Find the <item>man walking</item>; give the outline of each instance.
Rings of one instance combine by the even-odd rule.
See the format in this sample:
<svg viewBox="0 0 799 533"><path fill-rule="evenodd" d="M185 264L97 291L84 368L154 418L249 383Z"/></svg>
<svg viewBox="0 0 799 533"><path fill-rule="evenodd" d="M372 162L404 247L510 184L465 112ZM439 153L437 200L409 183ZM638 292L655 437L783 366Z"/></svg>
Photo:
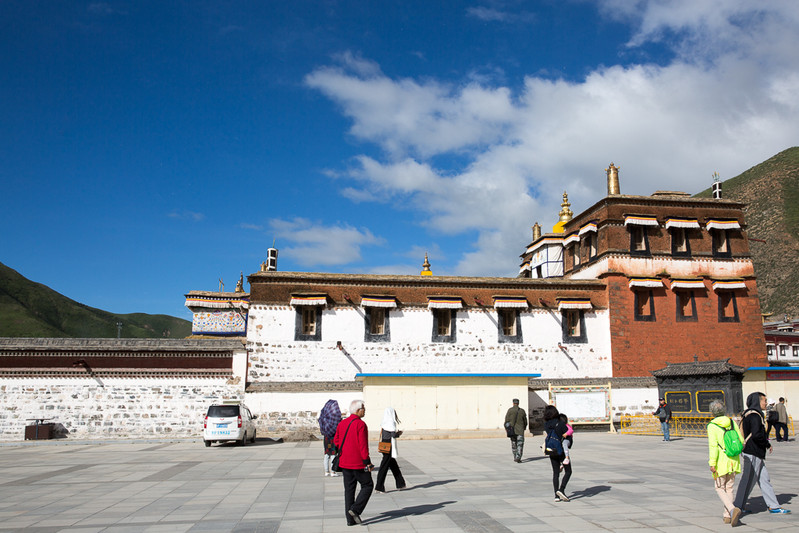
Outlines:
<svg viewBox="0 0 799 533"><path fill-rule="evenodd" d="M513 429L513 435L508 434L511 441L511 447L515 463L520 463L522 458L524 443L524 432L527 428L528 422L525 410L519 407L519 399L512 399L513 406L507 412L505 419L505 427Z"/></svg>
<svg viewBox="0 0 799 533"><path fill-rule="evenodd" d="M350 416L339 424L334 439L334 444L340 452L339 465L342 469L345 494L345 514L348 526L362 523L361 516L370 498L373 488L371 473L374 467L369 457L368 440L368 427L362 419L365 414L365 406L363 400L354 400L350 405ZM355 490L359 483L361 487L356 499Z"/></svg>
<svg viewBox="0 0 799 533"><path fill-rule="evenodd" d="M778 415L778 420L775 425L776 429L776 440L779 442L788 442L788 419L787 410L785 404L785 397L779 397L779 403L776 404L775 409Z"/></svg>
<svg viewBox="0 0 799 533"><path fill-rule="evenodd" d="M670 407L666 402L664 398L659 398L659 408L652 414L659 417L664 437L662 441L669 442L670 440L669 427L669 423L672 417L672 412Z"/></svg>

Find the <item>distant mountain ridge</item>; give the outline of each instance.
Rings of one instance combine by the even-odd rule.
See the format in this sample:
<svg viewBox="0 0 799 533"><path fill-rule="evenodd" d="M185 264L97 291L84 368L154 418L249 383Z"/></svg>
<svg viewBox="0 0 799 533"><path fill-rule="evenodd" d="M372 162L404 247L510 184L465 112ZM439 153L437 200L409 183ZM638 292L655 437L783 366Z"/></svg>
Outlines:
<svg viewBox="0 0 799 533"><path fill-rule="evenodd" d="M191 335L191 322L167 315L151 315L142 313L126 314L116 314L93 308L72 300L42 284L31 281L6 265L0 263L0 337L48 337L117 338L117 323L122 323L121 338L184 338Z"/></svg>
<svg viewBox="0 0 799 533"><path fill-rule="evenodd" d="M790 317L799 317L799 147L792 147L751 168L739 175L722 183L722 197L746 203L745 214L755 272L763 313L774 313L772 320L781 320L786 313ZM696 195L702 197L710 197L712 192L708 189Z"/></svg>

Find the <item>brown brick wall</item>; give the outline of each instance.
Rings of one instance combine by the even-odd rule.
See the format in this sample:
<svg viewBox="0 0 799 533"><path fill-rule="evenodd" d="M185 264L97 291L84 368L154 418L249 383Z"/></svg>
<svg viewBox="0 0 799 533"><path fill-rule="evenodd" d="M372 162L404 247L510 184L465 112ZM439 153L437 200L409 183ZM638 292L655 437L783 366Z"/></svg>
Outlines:
<svg viewBox="0 0 799 533"><path fill-rule="evenodd" d="M667 363L691 362L696 354L700 360L715 360L729 358L731 363L745 367L767 365L764 338L760 317L760 308L754 279L747 280L747 290L735 290L740 322L718 322L718 297L706 279L706 290L695 291L698 320L694 322L678 322L676 318L676 297L672 291L664 287L654 291L655 321L649 322L634 320L634 291L629 288L627 277L612 274L606 278L610 308L610 322L614 377L637 376L648 376L651 371L665 367Z"/></svg>

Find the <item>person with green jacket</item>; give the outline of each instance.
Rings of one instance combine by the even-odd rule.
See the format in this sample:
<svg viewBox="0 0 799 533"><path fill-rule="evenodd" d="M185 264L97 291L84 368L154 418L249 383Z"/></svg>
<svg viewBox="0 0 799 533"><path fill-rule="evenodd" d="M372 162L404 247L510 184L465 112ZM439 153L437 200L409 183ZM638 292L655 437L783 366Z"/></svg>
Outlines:
<svg viewBox="0 0 799 533"><path fill-rule="evenodd" d="M709 467L714 479L715 489L724 506L723 517L723 523L729 523L733 522L736 526L742 510L734 506L734 484L736 474L741 472L740 455L731 458L724 452L724 435L727 430L733 430L737 432L742 443L745 441L740 428L730 417L726 416L726 410L724 402L720 400L713 400L708 407L714 417L707 427L709 451Z"/></svg>

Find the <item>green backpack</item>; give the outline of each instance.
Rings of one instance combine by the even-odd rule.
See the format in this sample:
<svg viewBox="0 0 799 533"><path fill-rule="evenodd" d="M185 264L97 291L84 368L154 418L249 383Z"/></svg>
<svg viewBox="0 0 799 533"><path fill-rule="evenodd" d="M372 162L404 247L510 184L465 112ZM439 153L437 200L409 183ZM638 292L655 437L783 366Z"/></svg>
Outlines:
<svg viewBox="0 0 799 533"><path fill-rule="evenodd" d="M744 448L744 445L734 427L734 422L730 421L730 426L726 428L714 423L713 424L724 430L723 441L724 445L721 450L729 457L732 458L738 457Z"/></svg>

